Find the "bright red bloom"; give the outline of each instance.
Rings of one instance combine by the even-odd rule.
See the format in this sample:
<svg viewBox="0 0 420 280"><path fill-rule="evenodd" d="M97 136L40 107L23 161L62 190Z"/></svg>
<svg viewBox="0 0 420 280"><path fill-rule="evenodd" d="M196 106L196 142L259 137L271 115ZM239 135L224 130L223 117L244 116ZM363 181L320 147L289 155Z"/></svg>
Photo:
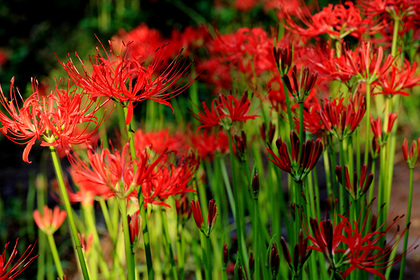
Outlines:
<svg viewBox="0 0 420 280"><path fill-rule="evenodd" d="M99 119L94 115L103 105L86 95L83 95L77 92L77 88L71 87L69 83L62 82L62 88L59 81L56 85L56 89L46 96L42 96L38 90L38 82L32 79L32 89L33 93L24 101L22 107L19 108L14 86L14 77L11 81L10 94L10 101L6 98L1 90L0 102L9 116L0 111L0 120L3 126L0 131L12 141L16 143L26 145L23 154L23 160L29 163L28 156L31 149L37 139L42 139L41 146L52 146L56 147L60 146L68 151L72 145L82 144L89 142L93 135L102 123L106 117ZM92 124L96 125L93 131L89 131L88 127Z"/></svg>
<svg viewBox="0 0 420 280"><path fill-rule="evenodd" d="M361 167L360 176L360 180L358 180L357 173L358 172L354 172L353 183L350 181L350 177L348 168L346 165L345 168L344 175L345 177L343 181L342 174L342 166L336 166L335 171L337 177L339 182L344 186L352 198L353 200L357 200L365 194L371 185L373 181L374 177L372 173L367 176L367 167L365 164Z"/></svg>
<svg viewBox="0 0 420 280"><path fill-rule="evenodd" d="M133 113L133 106L138 102L144 101L148 99L172 107L168 100L178 95L190 85L194 80L190 81L184 85L181 84L191 63L187 64L186 60L179 55L165 67L162 68L163 60L160 55L166 51L166 45L157 50L157 57L146 67L138 58L129 56L130 47L128 44L127 51L124 55L114 55L113 51L106 52L105 58L97 47L97 55L89 58L92 69L91 71L79 57L82 66L79 70L69 56L67 63L61 63L72 81L93 97L107 97L115 100L128 107L128 112L126 118L126 123L130 123Z"/></svg>
<svg viewBox="0 0 420 280"><path fill-rule="evenodd" d="M348 35L359 38L364 34L367 29L371 28L375 25L370 19L362 19L359 9L356 8L352 2L346 1L344 5L340 4L334 5L330 4L319 12L313 15L310 14L308 9L303 8L299 8L297 12L292 12L292 14L297 16L298 20L303 24L303 27L296 23L295 18L286 13L282 13L277 16L285 18L286 26L291 32L294 32L300 35L307 40L307 38L316 37L322 34L327 34L335 39L341 39Z"/></svg>
<svg viewBox="0 0 420 280"><path fill-rule="evenodd" d="M354 51L350 50L345 50L344 53L348 65L350 65L354 74L358 76L364 82L371 84L376 81L379 77L383 76L388 71L392 64L394 60L392 56L388 55L383 62L384 55L382 46L377 49L373 48L371 43L362 42L358 48Z"/></svg>
<svg viewBox="0 0 420 280"><path fill-rule="evenodd" d="M319 110L319 114L326 130L331 133L335 136L341 141L346 138L350 136L360 123L363 118L366 108L365 102L365 98L359 94L358 94L353 97L355 98L350 98L347 106L343 105L344 98L331 100L330 102L327 98L323 107Z"/></svg>
<svg viewBox="0 0 420 280"><path fill-rule="evenodd" d="M416 141L413 140L409 151L408 146L408 142L406 138L405 137L403 144L402 143L403 156L410 168L414 168L417 162L418 158L420 154L420 138L416 139L418 140Z"/></svg>
<svg viewBox="0 0 420 280"><path fill-rule="evenodd" d="M247 1L241 0L235 0L234 5L236 9L242 12L248 12L254 8L257 5L258 1L256 0L245 0Z"/></svg>
<svg viewBox="0 0 420 280"><path fill-rule="evenodd" d="M379 77L375 84L380 85L380 94L389 95L402 94L400 95L409 96L409 95L405 90L411 88L420 84L420 76L417 72L418 67L416 61L411 65L407 59L404 64L400 67L392 64L391 71L387 71L387 72Z"/></svg>
<svg viewBox="0 0 420 280"><path fill-rule="evenodd" d="M194 151L195 150L200 158L212 161L216 153L225 154L229 151L229 141L228 136L223 130L213 134L205 130L202 132L198 131L190 136L188 140L192 143L190 145Z"/></svg>
<svg viewBox="0 0 420 280"><path fill-rule="evenodd" d="M374 137L379 145L382 146L385 144L390 132L391 132L394 124L397 118L397 113L393 112L395 113L389 113L388 116L388 123L387 127L385 131L382 131L382 123L380 117L377 117L376 121L371 114L370 119L371 126L374 136Z"/></svg>
<svg viewBox="0 0 420 280"><path fill-rule="evenodd" d="M65 210L61 211L59 207L57 205L53 210L48 207L49 206L44 206L43 211L43 213L41 213L36 209L33 213L33 217L35 222L40 229L47 234L53 234L62 224L66 218L67 214Z"/></svg>
<svg viewBox="0 0 420 280"><path fill-rule="evenodd" d="M16 262L16 263L12 265L18 253L17 247L19 238L16 241L16 242L12 252L9 257L6 263L6 251L9 244L10 243L6 243L5 248L3 252L0 256L0 280L10 280L14 279L26 269L39 255L34 256L30 258L29 257L33 250L35 246L34 245L30 245Z"/></svg>
<svg viewBox="0 0 420 280"><path fill-rule="evenodd" d="M284 82L288 89L298 103L303 103L306 98L312 90L314 86L317 79L317 75L310 72L307 66L301 68L299 78L299 83L298 80L297 68L298 67L294 66L292 72L292 78L293 84L290 78L286 74L284 77Z"/></svg>
<svg viewBox="0 0 420 280"><path fill-rule="evenodd" d="M130 234L130 240L132 245L134 246L139 238L142 231L142 221L140 213L140 211L138 210L132 215L127 215L128 222L129 226Z"/></svg>
<svg viewBox="0 0 420 280"><path fill-rule="evenodd" d="M178 131L172 134L166 129L150 132L146 132L138 128L134 135L134 139L135 145L136 150L143 150L149 148L154 151L160 154L165 153L163 152L185 153L189 148L186 142L184 135Z"/></svg>
<svg viewBox="0 0 420 280"><path fill-rule="evenodd" d="M214 199L213 199L209 201L208 212L207 225L205 225L201 209L200 204L198 200L196 201L192 200L191 203L191 207L195 222L197 226L204 235L208 238L212 231L215 225L215 223L217 216L217 208L216 203Z"/></svg>
<svg viewBox="0 0 420 280"><path fill-rule="evenodd" d="M250 115L249 113L251 105L247 92L244 92L240 100L239 100L231 94L226 97L220 94L218 100L214 99L211 104L211 109L210 111L204 101L203 104L204 111L200 111L196 114L190 110L194 118L198 120L202 125L197 128L198 129L205 127L211 127L220 125L224 127L229 130L233 123L243 121L245 122L249 119L255 119L259 115Z"/></svg>
<svg viewBox="0 0 420 280"><path fill-rule="evenodd" d="M320 139L312 140L308 140L302 144L302 152L300 152L300 140L298 136L295 131L292 131L290 135L291 145L291 158L287 149L287 144L279 137L276 142L276 144L278 151L278 157L271 148L267 148L267 152L274 158L272 159L270 158L268 159L283 170L291 174L293 179L298 182L302 181L307 174L314 168L323 150L323 145Z"/></svg>

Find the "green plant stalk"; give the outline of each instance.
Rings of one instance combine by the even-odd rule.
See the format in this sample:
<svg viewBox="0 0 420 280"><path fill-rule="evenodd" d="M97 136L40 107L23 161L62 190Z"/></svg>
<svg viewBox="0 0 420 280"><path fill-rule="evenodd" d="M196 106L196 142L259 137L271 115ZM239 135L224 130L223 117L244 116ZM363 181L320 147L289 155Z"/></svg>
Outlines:
<svg viewBox="0 0 420 280"><path fill-rule="evenodd" d="M359 138L360 130L360 125L354 132L355 137L356 155L356 171L358 178L360 178L361 166L361 157L360 140L360 136Z"/></svg>
<svg viewBox="0 0 420 280"><path fill-rule="evenodd" d="M205 236L205 251L207 252L202 252L207 254L205 256L207 268L206 269L206 279L210 279L209 280L213 279L212 276L212 266L211 259L212 261L211 246L210 237Z"/></svg>
<svg viewBox="0 0 420 280"><path fill-rule="evenodd" d="M129 140L130 150L131 155L132 159L132 160L136 159L136 154L134 141L133 136L133 131L131 126L132 120L131 123L126 125L127 136ZM127 115L128 110L126 106L124 108L123 106L124 116L128 116Z"/></svg>
<svg viewBox="0 0 420 280"><path fill-rule="evenodd" d="M178 266L178 270L179 278L181 279L185 279L184 275L185 267L184 269L185 257L185 243L184 228L181 221L180 223L178 219L177 225L178 233L177 245L177 249L178 255L177 254Z"/></svg>
<svg viewBox="0 0 420 280"><path fill-rule="evenodd" d="M232 192L232 188L230 183L228 174L227 170L226 165L223 158L221 157L220 156L219 161L222 174L223 180L225 184L228 197L228 199L232 212L232 214L236 222L237 217L236 214L235 201L234 196Z"/></svg>
<svg viewBox="0 0 420 280"><path fill-rule="evenodd" d="M150 280L154 279L154 272L151 253L150 240L148 228L148 219L145 207L144 208L144 203L142 193L140 188L138 191L138 195L139 207L142 220L142 225L143 235L144 245L146 260L148 276L148 279Z"/></svg>
<svg viewBox="0 0 420 280"><path fill-rule="evenodd" d="M46 235L43 231L38 228L38 236L39 240L38 245L38 253L39 257L37 259L37 280L44 280L45 278L45 266L47 251L46 239ZM41 212L39 213L43 213L43 209L45 204L46 196L45 188L45 184L41 183L39 183L43 185L39 185L36 189L37 210Z"/></svg>
<svg viewBox="0 0 420 280"><path fill-rule="evenodd" d="M49 146L50 150L56 175L64 206L67 213L67 217L70 225L71 236L75 245L82 273L85 280L90 279L89 276L84 256L78 236L78 232L76 226L70 202L64 182L62 169L61 164L56 150L53 146Z"/></svg>
<svg viewBox="0 0 420 280"><path fill-rule="evenodd" d="M161 212L162 224L164 234L168 248L169 253L169 257L171 265L171 269L173 278L172 279L178 280L178 275L176 267L172 244L169 233L167 217L166 216L166 212L164 211L159 211Z"/></svg>
<svg viewBox="0 0 420 280"><path fill-rule="evenodd" d="M242 228L243 221L242 212L240 208L241 204L239 198L239 190L237 182L236 171L236 167L233 149L232 133L229 129L229 144L231 169L234 200L234 206L236 214L236 220L235 218L238 241L239 259L246 269L246 273L250 272L249 271L248 264L248 259L246 251L246 247L244 238Z"/></svg>
<svg viewBox="0 0 420 280"><path fill-rule="evenodd" d="M120 199L119 201L121 216L122 223L123 227L124 239L125 251L126 255L127 275L127 279L130 280L135 280L135 268L134 253L133 253L131 241L130 236L130 231L128 222L127 209L126 203L125 199Z"/></svg>
<svg viewBox="0 0 420 280"><path fill-rule="evenodd" d="M260 258L261 254L259 248L260 239L259 236L259 225L258 220L259 214L258 199L254 199L253 207L254 217L253 229L254 231L254 264L255 270L254 274L255 280L261 279L260 278Z"/></svg>
<svg viewBox="0 0 420 280"><path fill-rule="evenodd" d="M371 86L370 82L366 82L366 115L365 113L366 119L366 127L365 125L366 130L365 141L364 162L367 166L368 164L370 139L370 117L371 97Z"/></svg>
<svg viewBox="0 0 420 280"><path fill-rule="evenodd" d="M399 280L400 280L404 279L404 275L406 259L406 255L405 252L407 251L409 232L409 227L411 216L412 205L413 191L413 174L414 169L410 167L409 193L406 218L406 229L404 237L403 250L403 257L401 261Z"/></svg>
<svg viewBox="0 0 420 280"><path fill-rule="evenodd" d="M329 138L328 152L330 156L332 174L331 178L332 177L333 196L336 197L338 196L338 192L337 194L338 189L337 185L338 185L337 179L334 173L333 168L337 165L336 160L336 156L335 151L333 145L334 145L332 137L331 138L331 134Z"/></svg>
<svg viewBox="0 0 420 280"><path fill-rule="evenodd" d="M61 279L63 278L64 274L60 260L60 259L56 245L52 234L47 234L47 237L49 244L51 252L56 268L58 275L60 278Z"/></svg>
<svg viewBox="0 0 420 280"><path fill-rule="evenodd" d="M85 218L89 232L93 234L93 243L97 257L100 268L103 275L106 279L109 279L109 270L104 258L101 247L100 240L96 227L96 224L94 216L93 207L92 205L82 205L83 210L85 215ZM92 274L92 269L90 271ZM96 266L96 262L94 262L95 264Z"/></svg>
<svg viewBox="0 0 420 280"><path fill-rule="evenodd" d="M332 189L332 184L331 180L332 180L331 176L329 159L328 154L328 152L325 148L323 152L323 157L324 167L326 179L327 189L328 199L330 199L334 197L334 195Z"/></svg>
<svg viewBox="0 0 420 280"><path fill-rule="evenodd" d="M342 140L340 140L340 161L342 177L342 184L340 184L340 195L339 193L340 198L340 202L342 210L345 210L347 205L347 202L345 194L346 194L345 179L345 161L346 163L345 154L346 156L344 149L344 141Z"/></svg>

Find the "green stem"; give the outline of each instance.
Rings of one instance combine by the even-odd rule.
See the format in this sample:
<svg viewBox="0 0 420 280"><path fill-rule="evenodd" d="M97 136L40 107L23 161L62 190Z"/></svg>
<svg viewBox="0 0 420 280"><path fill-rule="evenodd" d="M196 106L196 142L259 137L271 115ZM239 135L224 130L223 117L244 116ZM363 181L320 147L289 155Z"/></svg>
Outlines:
<svg viewBox="0 0 420 280"><path fill-rule="evenodd" d="M342 177L342 182L340 185L340 203L343 210L345 210L345 208L347 204L345 193L345 177L345 161L346 161L345 157L344 144L343 140L340 140L340 161Z"/></svg>
<svg viewBox="0 0 420 280"><path fill-rule="evenodd" d="M126 255L127 271L127 279L130 280L135 280L135 270L134 253L133 253L131 241L130 236L130 231L128 222L127 209L125 199L121 199L119 202L120 206L121 216L123 226L124 238L124 242Z"/></svg>
<svg viewBox="0 0 420 280"><path fill-rule="evenodd" d="M57 248L52 234L47 234L47 236L50 248L53 258L57 271L58 275L60 278L61 279L63 278L64 274L60 260Z"/></svg>
<svg viewBox="0 0 420 280"><path fill-rule="evenodd" d="M73 215L73 211L72 211L70 202L64 182L62 169L61 165L56 149L52 146L50 146L50 150L56 175L64 206L67 213L67 217L70 225L71 236L75 245L82 273L85 280L89 279L89 276L84 256L78 236L78 233Z"/></svg>
<svg viewBox="0 0 420 280"><path fill-rule="evenodd" d="M261 278L260 277L260 260L259 241L260 243L259 234L259 225L258 220L259 214L258 203L258 199L254 199L254 205L253 209L254 211L254 225L253 223L254 229L254 261L255 273L254 275L256 280Z"/></svg>
<svg viewBox="0 0 420 280"><path fill-rule="evenodd" d="M171 264L171 268L173 276L173 279L178 280L178 275L176 267L175 261L172 244L169 233L168 224L167 220L166 213L165 211L161 211L162 223L164 234L168 246L169 256Z"/></svg>
<svg viewBox="0 0 420 280"><path fill-rule="evenodd" d="M404 279L404 275L406 259L406 252L408 244L409 230L409 225L411 217L412 204L413 190L413 168L410 168L409 193L406 218L406 229L404 237L403 251L403 257L401 261L400 272L399 278L400 280Z"/></svg>
<svg viewBox="0 0 420 280"><path fill-rule="evenodd" d="M289 131L291 131L292 130L294 126L293 125L293 120L291 108L290 99L289 93L286 86L285 85L283 77L282 77L284 93L285 94L285 98L287 110L288 118L289 127Z"/></svg>
<svg viewBox="0 0 420 280"><path fill-rule="evenodd" d="M365 125L366 131L365 141L364 162L367 166L368 164L370 139L370 117L371 97L371 92L370 83L366 82L366 115L365 113L366 119L366 127Z"/></svg>
<svg viewBox="0 0 420 280"><path fill-rule="evenodd" d="M154 272L153 268L151 251L150 240L148 229L148 219L145 207L144 208L144 203L142 193L140 188L138 191L138 197L140 212L142 219L142 225L143 235L144 245L146 260L148 275L148 279L150 280L154 279Z"/></svg>

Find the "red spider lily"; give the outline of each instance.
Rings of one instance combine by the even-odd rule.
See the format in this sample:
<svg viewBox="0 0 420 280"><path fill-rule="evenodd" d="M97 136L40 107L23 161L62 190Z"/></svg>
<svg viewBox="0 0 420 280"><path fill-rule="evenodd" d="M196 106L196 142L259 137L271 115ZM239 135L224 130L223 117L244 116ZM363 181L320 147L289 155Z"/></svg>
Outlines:
<svg viewBox="0 0 420 280"><path fill-rule="evenodd" d="M218 108L223 104L219 104L217 99L214 99L211 104L210 108L210 111L205 102L202 102L203 107L203 111L198 111L198 113L197 114L193 113L189 108L189 110L192 114L194 118L198 120L202 125L197 128L197 130L201 128L217 126L219 125L219 120L225 116L223 114L219 116L219 112Z"/></svg>
<svg viewBox="0 0 420 280"><path fill-rule="evenodd" d="M349 171L346 165L344 169L344 175L345 177L343 181L342 174L342 166L336 166L335 171L337 177L339 182L344 186L352 198L353 200L357 200L363 196L367 191L371 185L374 179L374 175L371 173L367 176L367 167L365 164L361 167L360 176L360 180L358 180L357 173L358 172L354 172L353 180L351 183L350 178Z"/></svg>
<svg viewBox="0 0 420 280"><path fill-rule="evenodd" d="M402 146L402 147L404 158L409 166L410 168L414 168L420 154L420 138L416 139L418 140L416 141L413 140L409 151L408 146L408 142L406 138L405 138L403 143Z"/></svg>
<svg viewBox="0 0 420 280"><path fill-rule="evenodd" d="M186 85L181 85L187 70L192 63L187 64L185 59L179 55L162 70L161 67L163 62L159 54L166 51L166 46L159 48L157 57L146 67L136 58L128 56L130 45L125 55L115 55L112 51L106 52L104 46L105 58L97 47L97 55L89 58L92 68L91 72L80 57L78 57L82 65L80 69L75 65L69 55L68 62L61 63L72 81L93 97L105 97L112 98L128 108L126 119L126 125L130 122L132 117L134 104L148 99L172 107L168 100L178 95L190 85L194 80L189 81Z"/></svg>
<svg viewBox="0 0 420 280"><path fill-rule="evenodd" d="M145 183L140 184L144 202L146 208L148 203L159 205L170 206L164 202L169 196L183 195L189 192L197 192L193 188L192 181L200 163L199 158L191 154L180 159L178 164L166 163L167 167L160 167L157 173L155 173L153 178L144 182Z"/></svg>
<svg viewBox="0 0 420 280"><path fill-rule="evenodd" d="M269 125L268 129L266 129L266 126L264 121L260 127L260 134L264 142L266 142L270 143L273 141L276 129L276 127L274 123L270 122Z"/></svg>
<svg viewBox="0 0 420 280"><path fill-rule="evenodd" d="M225 154L229 151L229 141L228 136L224 130L220 131L214 134L205 130L202 132L197 132L189 136L190 145L193 150L197 152L198 156L202 159L212 161L216 153Z"/></svg>
<svg viewBox="0 0 420 280"><path fill-rule="evenodd" d="M28 156L31 149L37 139L43 139L40 146L60 146L66 150L70 149L72 145L87 143L105 119L105 114L102 119L98 119L95 114L105 103L100 104L93 99L86 95L79 94L76 88L72 88L69 83L62 81L56 84L56 89L46 96L41 96L38 90L38 83L34 78L32 81L32 93L23 103L22 107L19 108L14 87L14 77L11 81L10 94L10 103L1 90L0 103L5 108L8 116L0 111L0 120L3 126L0 131L12 141L16 143L26 145L23 154L23 161L30 163ZM88 131L89 125L94 125L93 130Z"/></svg>
<svg viewBox="0 0 420 280"><path fill-rule="evenodd" d="M393 227L402 217L398 215L387 227L386 222L376 227L376 218L373 218L371 224L367 224L372 214L373 201L366 205L361 214L357 220L352 220L342 215L338 215L341 220L334 225L331 221L327 219L318 223L316 219L310 218L311 234L306 226L305 228L308 238L314 245L307 248L322 252L327 258L331 265L332 273L340 273L341 277L346 278L353 270L360 269L379 276L382 279L386 279L380 271L392 265L397 262L413 248L411 248L400 256L389 259L390 254L398 244L400 239L405 234L406 228L401 233L398 229L394 235L383 244L383 239ZM342 266L346 266L345 271L340 271Z"/></svg>
<svg viewBox="0 0 420 280"><path fill-rule="evenodd" d="M165 152L184 153L188 150L189 147L186 143L185 135L178 131L172 134L166 129L150 132L146 132L138 128L134 135L134 141L136 150L143 150L149 148L159 154L161 154Z"/></svg>
<svg viewBox="0 0 420 280"><path fill-rule="evenodd" d="M9 242L5 244L5 248L0 258L0 279L5 280L10 280L14 279L26 269L39 255L34 256L30 258L29 257L33 250L36 245L30 245L16 262L16 263L12 265L18 253L17 247L19 238L17 238L15 245L12 252L9 257L6 263L6 252Z"/></svg>
<svg viewBox="0 0 420 280"><path fill-rule="evenodd" d="M274 57L276 63L277 69L282 77L288 74L289 70L291 67L293 59L293 51L292 42L290 41L288 47L282 48L283 47L277 48L273 47L273 51Z"/></svg>
<svg viewBox="0 0 420 280"><path fill-rule="evenodd" d="M247 92L244 92L240 100L239 100L232 95L228 95L226 99L223 95L219 94L218 102L220 105L218 109L219 116L223 116L231 120L228 126L230 129L231 124L235 122L242 121L246 122L249 119L255 119L259 115L249 115L249 112L251 105Z"/></svg>
<svg viewBox="0 0 420 280"><path fill-rule="evenodd" d="M330 4L319 12L313 15L311 15L308 9L302 8L297 9L297 12L292 12L303 25L303 27L296 23L295 18L286 13L279 15L285 18L286 28L292 32L296 33L302 36L305 41L308 38L316 37L322 34L326 34L335 39L341 39L348 35L358 38L369 29L374 27L376 24L369 19L362 19L359 9L356 8L352 2L346 1L344 5L340 4L334 5Z"/></svg>
<svg viewBox="0 0 420 280"><path fill-rule="evenodd" d="M299 232L299 241L294 247L293 256L293 260L292 260L286 241L282 235L280 242L285 259L289 266L295 278L298 276L305 263L310 256L312 252L311 250L308 250L308 237L303 238L303 232L301 229Z"/></svg>
<svg viewBox="0 0 420 280"><path fill-rule="evenodd" d="M86 238L86 236L83 232L82 234L78 233L78 237L81 245L81 247L84 253L88 253L90 250L92 246L93 242L93 233L90 233Z"/></svg>
<svg viewBox="0 0 420 280"><path fill-rule="evenodd" d="M312 140L308 140L302 144L302 152L300 152L300 140L298 136L295 131L292 131L290 135L291 145L291 158L287 149L287 144L279 137L276 142L277 147L279 156L276 155L271 148L272 147L267 148L267 152L273 157L268 159L283 170L291 174L293 179L297 182L301 182L305 177L315 166L321 154L323 149L323 145L320 139Z"/></svg>
<svg viewBox="0 0 420 280"><path fill-rule="evenodd" d="M371 84L387 72L393 63L394 59L391 55L387 56L383 62L384 55L382 46L377 49L373 48L371 43L362 42L358 48L354 51L350 50L345 50L344 52L348 65L350 65L354 74L358 76L360 80L361 80L369 84Z"/></svg>
<svg viewBox="0 0 420 280"><path fill-rule="evenodd" d="M313 74L309 72L309 68L306 66L301 68L300 75L300 80L298 84L298 79L297 68L298 67L294 66L292 72L293 85L291 82L289 76L285 75L284 78L284 82L288 89L298 103L303 103L306 98L312 90L314 86L317 79L317 73Z"/></svg>
<svg viewBox="0 0 420 280"><path fill-rule="evenodd" d="M359 94L356 94L353 99L351 97L346 107L343 104L344 98L339 99L335 99L331 101L325 99L325 103L322 108L318 112L324 125L326 131L330 132L335 136L341 141L350 136L360 123L363 118L366 108L365 102L365 98Z"/></svg>
<svg viewBox="0 0 420 280"><path fill-rule="evenodd" d="M363 12L370 17L378 17L382 20L388 21L397 19L403 22L407 22L406 18L415 15L412 12L418 4L418 0L358 0Z"/></svg>
<svg viewBox="0 0 420 280"><path fill-rule="evenodd" d="M235 0L234 5L236 9L242 12L248 12L254 8L258 3L258 1L256 0L248 0L244 1L240 0Z"/></svg>
<svg viewBox="0 0 420 280"><path fill-rule="evenodd" d="M142 221L141 217L140 212L139 210L132 215L127 215L128 222L129 226L130 234L130 240L132 245L135 245L137 241L140 237L141 231L142 233Z"/></svg>
<svg viewBox="0 0 420 280"><path fill-rule="evenodd" d="M280 262L280 258L278 250L276 245L274 241L271 245L271 248L269 253L268 262L272 276L272 279L276 279L277 275L279 271Z"/></svg>
<svg viewBox="0 0 420 280"><path fill-rule="evenodd" d="M207 225L205 225L201 209L200 204L198 200L196 201L192 200L191 203L191 207L195 222L197 226L204 235L208 238L214 227L217 216L217 208L216 203L214 199L213 199L209 201Z"/></svg>
<svg viewBox="0 0 420 280"><path fill-rule="evenodd" d="M400 95L409 96L409 94L405 90L411 88L420 84L420 76L417 72L418 67L416 61L411 65L407 59L403 66L399 67L395 65L392 65L391 71L386 72L385 74L380 76L376 82L380 87L380 94L389 95L402 94Z"/></svg>
<svg viewBox="0 0 420 280"><path fill-rule="evenodd" d="M386 244L383 244L383 239L391 229L403 216L398 216L391 221L387 227L387 221L373 229L373 226L369 228L367 224L368 216L371 215L371 205L368 205L367 213L362 221L360 217L356 222L346 217L339 215L343 220L343 233L341 237L344 248L338 250L344 257L343 264L347 264L351 265L341 274L345 279L353 270L358 269L363 270L376 275L385 280L385 276L381 272L381 271L394 264L400 261L408 252L417 247L412 247L398 256L391 259L389 257L391 253L398 245L401 238L405 233L408 227L401 231L398 228L392 236L388 238ZM372 225L377 223L375 218Z"/></svg>
<svg viewBox="0 0 420 280"><path fill-rule="evenodd" d="M370 117L370 121L372 130L374 134L374 138L377 139L377 143L382 146L385 144L390 132L391 132L394 124L397 118L397 114L395 113L389 113L388 116L388 123L387 127L385 131L382 131L382 125L380 117L377 117L376 121L375 119L374 121L372 114Z"/></svg>
<svg viewBox="0 0 420 280"><path fill-rule="evenodd" d="M49 206L44 206L43 211L41 214L36 208L33 213L33 217L35 222L40 229L47 234L48 234L52 235L62 224L66 218L67 214L65 210L61 211L59 207L57 205L53 210L49 208L47 207Z"/></svg>
<svg viewBox="0 0 420 280"><path fill-rule="evenodd" d="M87 151L88 164L78 158L73 156L68 156L72 165L71 170L72 176L75 183L90 191L95 195L107 198L114 196L120 198L137 197L135 187L144 183L155 176L155 166L165 158L162 154L154 162L149 163L150 156L145 152L138 155L138 159L133 161L129 153L129 142L124 147L122 153L118 151L111 151L107 149L95 152L91 150Z"/></svg>

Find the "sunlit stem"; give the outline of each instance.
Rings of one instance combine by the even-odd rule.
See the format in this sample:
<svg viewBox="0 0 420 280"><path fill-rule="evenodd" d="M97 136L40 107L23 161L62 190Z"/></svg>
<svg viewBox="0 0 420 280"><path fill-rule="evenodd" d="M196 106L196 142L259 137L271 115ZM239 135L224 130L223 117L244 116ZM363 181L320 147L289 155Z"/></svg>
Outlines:
<svg viewBox="0 0 420 280"><path fill-rule="evenodd" d="M126 255L127 275L127 279L130 280L135 280L135 268L134 253L133 253L131 241L130 236L130 231L128 221L126 200L125 198L119 200L120 209L121 213L121 218L123 226L124 240L125 249Z"/></svg>
<svg viewBox="0 0 420 280"><path fill-rule="evenodd" d="M59 277L62 279L64 275L58 252L54 239L53 235L51 234L47 234L47 236L49 244L53 258L57 271Z"/></svg>
<svg viewBox="0 0 420 280"><path fill-rule="evenodd" d="M154 272L153 268L151 251L150 240L148 229L148 219L144 203L143 196L141 191L141 187L140 186L138 190L138 195L139 207L142 220L142 225L143 235L144 245L146 260L148 276L148 279L154 279Z"/></svg>
<svg viewBox="0 0 420 280"><path fill-rule="evenodd" d="M370 117L371 97L371 92L370 83L366 82L366 127L365 125L366 131L365 141L364 162L367 166L368 164L370 139Z"/></svg>
<svg viewBox="0 0 420 280"><path fill-rule="evenodd" d="M168 224L165 210L161 211L162 223L164 234L168 248L170 261L171 263L171 268L173 279L177 280L178 279L178 275L176 267L174 255L173 251L173 247L171 241L169 233Z"/></svg>
<svg viewBox="0 0 420 280"><path fill-rule="evenodd" d="M71 236L75 245L82 273L85 280L90 279L89 276L86 263L84 256L78 236L78 233L73 215L73 213L70 202L64 182L62 169L61 164L56 150L53 146L49 146L57 179L58 184L61 194L61 198L63 202L65 210L66 210L69 223L70 227Z"/></svg>
<svg viewBox="0 0 420 280"><path fill-rule="evenodd" d="M408 244L409 230L409 225L411 217L412 204L413 190L413 168L410 168L409 190L408 203L407 207L406 222L406 229L404 237L403 251L403 257L401 261L400 271L399 278L400 280L404 279L404 275L406 259L406 252Z"/></svg>

